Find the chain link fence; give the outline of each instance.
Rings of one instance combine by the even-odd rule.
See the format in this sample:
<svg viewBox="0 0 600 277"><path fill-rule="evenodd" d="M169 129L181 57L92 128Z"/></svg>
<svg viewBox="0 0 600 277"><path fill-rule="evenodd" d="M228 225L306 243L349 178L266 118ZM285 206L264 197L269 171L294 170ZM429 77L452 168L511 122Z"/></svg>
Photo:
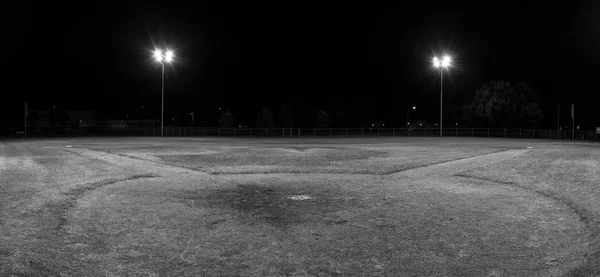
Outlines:
<svg viewBox="0 0 600 277"><path fill-rule="evenodd" d="M382 136L440 137L440 129L415 127L407 128L378 128L374 127L364 128L255 128L237 127L233 128L205 127L169 127L162 128L162 136L173 137L291 137L368 137ZM57 126L41 128L28 125L27 137L69 136L161 136L161 126L154 121L107 121L91 124L68 126ZM494 128L443 128L442 137L479 137L502 138L574 140L598 141L600 134L595 130L569 130Z"/></svg>

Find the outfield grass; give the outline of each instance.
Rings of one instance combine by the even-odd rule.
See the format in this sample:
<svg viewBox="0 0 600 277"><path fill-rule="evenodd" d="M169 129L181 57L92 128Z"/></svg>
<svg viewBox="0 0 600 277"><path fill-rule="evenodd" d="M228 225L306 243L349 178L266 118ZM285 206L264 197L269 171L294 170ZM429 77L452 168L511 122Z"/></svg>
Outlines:
<svg viewBox="0 0 600 277"><path fill-rule="evenodd" d="M600 202L599 173L600 151L597 145L526 140L425 138L329 139L212 139L106 138L0 143L0 276L594 276L600 273ZM297 195L307 195L310 199L294 200Z"/></svg>

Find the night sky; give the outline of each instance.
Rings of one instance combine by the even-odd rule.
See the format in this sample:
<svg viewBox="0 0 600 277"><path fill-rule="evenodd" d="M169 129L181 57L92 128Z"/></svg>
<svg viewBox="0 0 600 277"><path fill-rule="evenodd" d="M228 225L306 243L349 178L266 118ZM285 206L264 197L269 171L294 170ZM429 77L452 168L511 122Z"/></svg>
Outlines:
<svg viewBox="0 0 600 277"><path fill-rule="evenodd" d="M282 103L292 103L311 111L321 109L331 112L336 105L346 106L346 110L371 109L371 120L385 121L392 126L403 126L407 106L414 105L418 107L415 117L435 122L439 116L439 72L431 68L431 56L445 52L452 55L456 63L444 77L444 122L459 121L458 108L470 102L474 93L483 83L491 80L526 81L540 94L545 115L543 127L556 128L557 104L562 103L563 122L568 120L568 104L575 103L577 122L588 129L600 125L600 85L600 1L566 1L560 5L539 1L535 5L509 1L481 4L451 1L401 1L392 6L376 5L321 4L309 5L298 2L281 4L242 5L185 4L168 1L153 4L125 1L74 5L68 1L62 4L48 3L13 4L8 6L4 40L5 68L2 105L3 121L21 119L23 102L28 101L31 109L48 109L54 105L70 109L93 109L116 118L160 118L160 66L151 59L154 46L169 46L175 50L176 62L166 68L165 95L165 117L187 117L193 109L201 120L214 117L219 108L231 108L238 124L253 125L261 107L270 107L276 115Z"/></svg>

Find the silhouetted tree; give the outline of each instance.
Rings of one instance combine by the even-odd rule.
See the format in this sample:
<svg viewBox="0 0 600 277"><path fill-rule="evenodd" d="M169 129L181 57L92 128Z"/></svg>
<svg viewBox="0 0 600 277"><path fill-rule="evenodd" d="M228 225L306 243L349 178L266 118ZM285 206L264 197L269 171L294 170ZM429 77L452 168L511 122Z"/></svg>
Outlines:
<svg viewBox="0 0 600 277"><path fill-rule="evenodd" d="M268 108L262 108L261 112L258 114L257 118L256 127L263 128L269 128L273 127L273 116L271 110Z"/></svg>
<svg viewBox="0 0 600 277"><path fill-rule="evenodd" d="M539 97L529 85L524 82L520 82L514 85L506 81L491 81L481 86L476 92L472 103L463 108L463 118L473 123L480 123L504 127L513 126L519 126L526 122L530 126L535 127L540 123L543 116L543 113L539 106Z"/></svg>
<svg viewBox="0 0 600 277"><path fill-rule="evenodd" d="M315 124L317 128L326 128L330 127L331 121L331 117L326 112L321 110L322 111L319 111L316 118L316 122Z"/></svg>
<svg viewBox="0 0 600 277"><path fill-rule="evenodd" d="M284 128L291 128L293 123L292 118L292 114L290 109L287 104L282 104L281 108L280 109L278 117L279 125Z"/></svg>
<svg viewBox="0 0 600 277"><path fill-rule="evenodd" d="M235 117L234 117L229 109L228 109L223 113L222 113L221 117L219 120L219 125L222 127L231 127L233 126L235 121Z"/></svg>

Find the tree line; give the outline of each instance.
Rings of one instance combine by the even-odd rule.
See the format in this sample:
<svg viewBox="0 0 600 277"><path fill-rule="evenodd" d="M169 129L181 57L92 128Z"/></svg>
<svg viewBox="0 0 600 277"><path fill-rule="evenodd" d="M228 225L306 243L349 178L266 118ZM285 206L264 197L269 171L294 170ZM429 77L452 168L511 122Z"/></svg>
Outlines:
<svg viewBox="0 0 600 277"><path fill-rule="evenodd" d="M460 118L469 126L504 127L537 127L541 124L543 117L543 112L540 105L540 97L529 84L523 81L514 83L507 81L491 81L483 84L474 94L472 102L463 106L461 110L453 111L460 114ZM298 127L306 127L306 119L295 121L294 114L288 104L282 104L276 115L270 108L264 107L257 113L254 127L262 128L281 127L285 128ZM311 125L318 128L337 127L341 124L333 125L335 121L340 121L339 116L334 119L331 114L323 109L319 109L310 116ZM225 110L221 115L219 122L220 127L235 127L235 117L230 110ZM336 110L332 113L339 114ZM368 123L361 120L363 124Z"/></svg>

